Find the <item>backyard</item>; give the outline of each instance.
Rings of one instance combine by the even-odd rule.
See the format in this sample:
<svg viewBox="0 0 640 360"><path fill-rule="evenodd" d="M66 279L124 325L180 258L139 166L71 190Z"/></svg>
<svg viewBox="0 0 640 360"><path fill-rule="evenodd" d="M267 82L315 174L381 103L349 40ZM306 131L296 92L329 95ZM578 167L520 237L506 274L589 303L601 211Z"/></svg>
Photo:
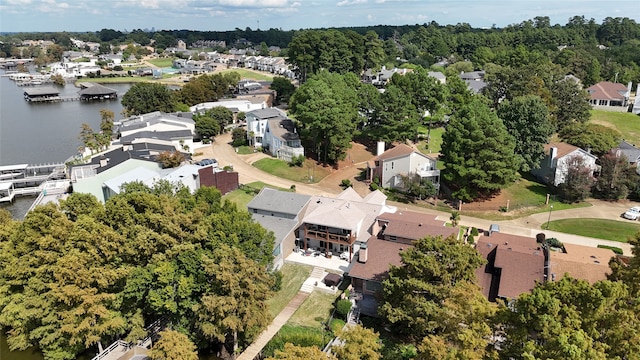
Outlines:
<svg viewBox="0 0 640 360"><path fill-rule="evenodd" d="M248 204L255 196L260 190L266 186L276 189L285 191L289 191L288 189L284 189L276 187L272 185L267 184L263 182L251 182L253 183L244 184L238 189L230 192L226 194L222 197L223 200L227 200L231 202L236 204L239 209L246 209Z"/></svg>
<svg viewBox="0 0 640 360"><path fill-rule="evenodd" d="M622 138L630 143L640 145L640 116L629 113L622 113L610 112L599 110L591 110L591 122L617 129L622 134Z"/></svg>

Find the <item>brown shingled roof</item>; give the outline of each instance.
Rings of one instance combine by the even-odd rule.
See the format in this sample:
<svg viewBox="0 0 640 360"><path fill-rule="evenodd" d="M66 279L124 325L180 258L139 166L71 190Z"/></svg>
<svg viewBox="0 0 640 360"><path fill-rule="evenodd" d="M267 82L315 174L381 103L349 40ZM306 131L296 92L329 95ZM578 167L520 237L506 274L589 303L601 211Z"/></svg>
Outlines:
<svg viewBox="0 0 640 360"><path fill-rule="evenodd" d="M375 236L372 236L367 243L368 248L367 263L361 263L358 261L354 261L349 272L349 276L362 279L380 281L386 279L390 265L400 266L402 263L400 255L400 251L413 246L411 245L379 239Z"/></svg>
<svg viewBox="0 0 640 360"><path fill-rule="evenodd" d="M449 227L445 227L445 222L437 220L431 215L408 211L402 211L394 213L383 213L376 219L384 221L389 221L384 231L384 235L391 236L395 236L403 238L415 240L423 238L427 236L441 236L445 238L451 235L455 235L459 232L459 228Z"/></svg>
<svg viewBox="0 0 640 360"><path fill-rule="evenodd" d="M567 253L552 251L550 253L550 272L555 275L557 280L567 274L577 279L582 279L587 281L592 284L597 281L604 280L610 272L609 261L615 255L612 250L572 244L563 244Z"/></svg>
<svg viewBox="0 0 640 360"><path fill-rule="evenodd" d="M393 148L386 151L377 157L378 160L385 160L402 156L410 154L416 150L414 149L409 146L405 144L398 144Z"/></svg>
<svg viewBox="0 0 640 360"><path fill-rule="evenodd" d="M622 84L610 82L600 82L586 89L592 100L607 100L624 101L624 95L627 91L627 87Z"/></svg>
<svg viewBox="0 0 640 360"><path fill-rule="evenodd" d="M476 272L478 283L481 287L484 294L491 300L496 297L516 298L522 293L527 292L534 288L537 282L544 282L544 254L535 239L526 237L501 233L494 233L490 236L481 236L476 244L476 248L483 258L487 259L488 263L480 267ZM501 270L497 273L496 268Z"/></svg>
<svg viewBox="0 0 640 360"><path fill-rule="evenodd" d="M573 145L567 143L561 142L554 142L544 145L544 149L547 155L552 147L556 147L557 149L557 157L559 158L565 156L579 148Z"/></svg>

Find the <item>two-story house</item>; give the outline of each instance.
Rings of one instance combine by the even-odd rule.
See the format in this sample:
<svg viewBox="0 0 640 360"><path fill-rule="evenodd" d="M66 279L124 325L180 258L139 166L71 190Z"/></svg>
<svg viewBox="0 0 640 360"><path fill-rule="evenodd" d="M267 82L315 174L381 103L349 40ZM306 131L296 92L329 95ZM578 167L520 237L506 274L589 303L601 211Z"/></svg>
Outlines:
<svg viewBox="0 0 640 360"><path fill-rule="evenodd" d="M367 164L367 177L369 181L374 181L384 188L403 188L402 177L417 175L424 181L429 181L439 188L440 180L440 171L436 167L436 160L420 152L405 144L400 144L382 153L379 146L378 156Z"/></svg>
<svg viewBox="0 0 640 360"><path fill-rule="evenodd" d="M278 109L274 108L261 109L253 110L246 113L247 135L250 144L256 147L262 147L269 151L271 155L290 162L293 156L304 155L304 150L294 124L292 120L288 119L284 113Z"/></svg>
<svg viewBox="0 0 640 360"><path fill-rule="evenodd" d="M596 164L597 157L589 152L569 144L560 142L546 144L544 147L545 156L540 162L540 168L531 170L531 173L542 182L555 186L565 182L569 167L577 161L581 161L583 166L589 168L592 175L599 168Z"/></svg>

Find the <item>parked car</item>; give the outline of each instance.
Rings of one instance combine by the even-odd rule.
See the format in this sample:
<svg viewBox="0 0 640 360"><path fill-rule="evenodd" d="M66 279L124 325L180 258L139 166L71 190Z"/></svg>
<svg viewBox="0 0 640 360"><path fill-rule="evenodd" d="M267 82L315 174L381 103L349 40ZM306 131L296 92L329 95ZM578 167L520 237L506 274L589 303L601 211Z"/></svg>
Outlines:
<svg viewBox="0 0 640 360"><path fill-rule="evenodd" d="M640 217L640 207L632 207L623 214L623 216L625 219L634 220L638 220Z"/></svg>
<svg viewBox="0 0 640 360"><path fill-rule="evenodd" d="M207 166L212 165L215 167L219 166L218 165L218 163L216 159L203 159L199 161L195 164L202 166Z"/></svg>

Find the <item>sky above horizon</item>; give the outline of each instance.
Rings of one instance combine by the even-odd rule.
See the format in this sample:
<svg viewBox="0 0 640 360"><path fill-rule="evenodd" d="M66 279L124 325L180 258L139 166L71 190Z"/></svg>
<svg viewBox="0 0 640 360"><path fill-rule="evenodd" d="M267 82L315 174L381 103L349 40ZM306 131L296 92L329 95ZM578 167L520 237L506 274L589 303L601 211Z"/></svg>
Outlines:
<svg viewBox="0 0 640 360"><path fill-rule="evenodd" d="M435 21L442 25L468 23L475 28L496 26L501 27L531 19L537 16L548 16L553 24L566 24L568 19L576 15L592 18L599 24L605 17L627 17L640 22L640 2L636 0L539 0L535 1L505 0L441 0L437 1L431 0L0 0L0 32L51 32L66 31L73 32L98 31L102 29L129 31L136 29L218 31L249 28L265 30L271 28L279 28L284 30L316 28L383 25L407 25L422 24Z"/></svg>

